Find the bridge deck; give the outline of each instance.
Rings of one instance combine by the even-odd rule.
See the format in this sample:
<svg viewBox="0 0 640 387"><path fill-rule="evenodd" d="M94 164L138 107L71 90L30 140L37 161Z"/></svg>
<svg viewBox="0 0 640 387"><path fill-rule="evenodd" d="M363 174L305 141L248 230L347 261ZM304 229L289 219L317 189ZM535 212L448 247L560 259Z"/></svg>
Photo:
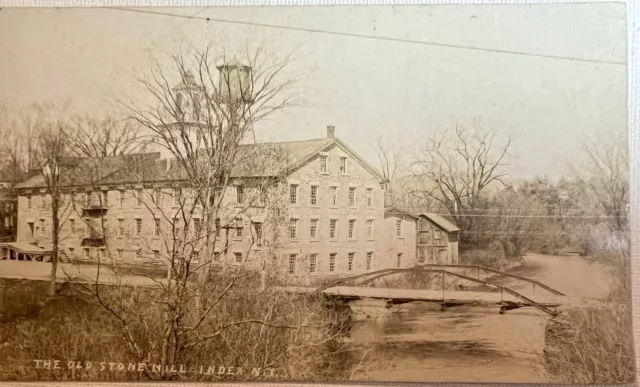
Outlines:
<svg viewBox="0 0 640 387"><path fill-rule="evenodd" d="M323 294L347 298L353 298L357 299L361 298L382 299L405 301L418 301L443 302L471 304L475 303L484 304L499 304L504 301L522 305L528 304L520 298L504 292L501 294L499 290L495 292L476 292L472 291L438 290L408 289L336 286L323 290ZM565 297L550 295L541 295L535 298L535 302L541 305L554 306L559 306L565 301ZM287 292L300 294L313 293L318 288L306 287L286 287L281 289Z"/></svg>

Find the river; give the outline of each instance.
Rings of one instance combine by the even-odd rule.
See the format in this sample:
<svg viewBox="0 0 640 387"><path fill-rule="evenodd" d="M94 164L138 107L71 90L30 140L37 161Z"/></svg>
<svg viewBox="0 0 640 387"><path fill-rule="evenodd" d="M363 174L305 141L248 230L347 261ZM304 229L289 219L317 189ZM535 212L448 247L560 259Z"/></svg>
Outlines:
<svg viewBox="0 0 640 387"><path fill-rule="evenodd" d="M350 345L363 348L355 362L361 364L353 374L353 380L401 382L480 382L541 383L546 381L542 359L545 327L549 316L531 308L510 311L503 315L498 314L498 307L457 307L442 311L432 304L416 302L393 307L389 313L354 323L348 341Z"/></svg>

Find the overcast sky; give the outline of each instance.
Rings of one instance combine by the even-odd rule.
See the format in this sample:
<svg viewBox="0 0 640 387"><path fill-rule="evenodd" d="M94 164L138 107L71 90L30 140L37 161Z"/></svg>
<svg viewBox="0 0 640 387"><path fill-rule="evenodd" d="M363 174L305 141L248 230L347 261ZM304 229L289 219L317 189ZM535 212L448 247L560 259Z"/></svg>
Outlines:
<svg viewBox="0 0 640 387"><path fill-rule="evenodd" d="M256 127L259 139L266 141L301 140L325 136L325 125L335 125L337 135L376 166L372 143L378 136L398 142L412 154L423 137L461 122L480 121L504 135L512 135L514 156L510 171L514 176L557 175L562 172L560 159L575 156L580 136L627 130L626 65L606 64L353 37L153 15L110 9L4 9L0 10L0 102L14 109L33 102L69 101L74 111L100 114L114 107L114 98L140 98L139 86L133 79L149 64L149 57L172 52L183 38L200 47L208 42L229 47L261 44L276 56L296 51L290 71L307 73L300 86L306 106L289 110ZM155 9L164 12L239 21L466 46L616 62L626 62L625 4L593 4L578 4L456 6L399 6Z"/></svg>

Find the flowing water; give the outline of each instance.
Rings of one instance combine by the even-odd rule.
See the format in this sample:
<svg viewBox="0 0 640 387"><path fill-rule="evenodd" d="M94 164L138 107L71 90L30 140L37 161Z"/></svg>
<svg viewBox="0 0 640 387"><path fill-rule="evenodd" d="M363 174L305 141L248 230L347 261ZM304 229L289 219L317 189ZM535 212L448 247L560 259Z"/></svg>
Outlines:
<svg viewBox="0 0 640 387"><path fill-rule="evenodd" d="M529 308L511 311L501 316L497 307L458 307L442 311L432 304L416 302L394 307L386 316L382 313L364 321L354 323L348 341L350 345L361 347L354 364L359 365L353 375L353 380L413 382L542 382L546 380L541 357L544 343L544 331L548 316Z"/></svg>

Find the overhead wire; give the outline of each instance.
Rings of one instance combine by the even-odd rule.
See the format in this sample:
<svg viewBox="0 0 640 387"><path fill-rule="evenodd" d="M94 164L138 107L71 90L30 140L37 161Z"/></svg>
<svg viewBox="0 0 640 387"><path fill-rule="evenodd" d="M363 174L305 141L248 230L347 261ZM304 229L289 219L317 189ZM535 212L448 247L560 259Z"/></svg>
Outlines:
<svg viewBox="0 0 640 387"><path fill-rule="evenodd" d="M197 16L201 11L194 15L175 14L171 13L136 8L108 7L108 9L139 13L160 16L181 18L193 20L199 20L207 22L214 22L276 29L338 36L382 41L450 48L463 49L467 50L535 57L550 59L564 60L580 62L624 66L628 64L622 61L591 59L568 56L536 53L521 51L480 47L467 45L446 43L403 38L380 36L341 31L334 31L319 29L265 23L261 23L210 17L202 16Z"/></svg>

